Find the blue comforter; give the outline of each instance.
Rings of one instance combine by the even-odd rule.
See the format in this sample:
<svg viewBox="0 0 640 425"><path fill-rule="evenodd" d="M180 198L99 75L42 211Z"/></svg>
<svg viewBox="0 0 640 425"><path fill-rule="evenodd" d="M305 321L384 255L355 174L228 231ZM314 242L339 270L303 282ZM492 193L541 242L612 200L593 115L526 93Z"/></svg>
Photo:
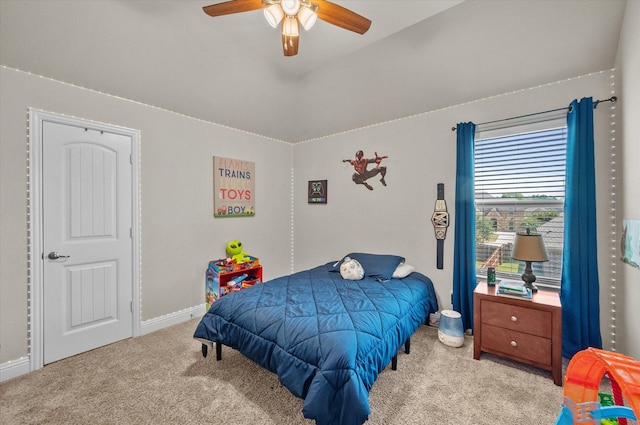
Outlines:
<svg viewBox="0 0 640 425"><path fill-rule="evenodd" d="M296 396L304 399L303 413L306 418L315 419L318 425L360 425L366 421L370 412L368 395L378 375L389 363L400 347L438 306L431 279L415 272L404 278L381 282L367 277L358 281L343 280L340 273L331 272L328 264L270 281L217 299L198 325L193 337L204 342L218 342L236 349L255 362L278 375L280 382Z"/></svg>

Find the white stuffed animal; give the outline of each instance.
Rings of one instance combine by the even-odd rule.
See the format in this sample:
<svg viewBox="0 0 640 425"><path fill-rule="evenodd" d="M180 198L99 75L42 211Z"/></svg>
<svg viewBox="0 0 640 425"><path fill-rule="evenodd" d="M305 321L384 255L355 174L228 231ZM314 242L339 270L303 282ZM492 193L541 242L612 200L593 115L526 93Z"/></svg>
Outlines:
<svg viewBox="0 0 640 425"><path fill-rule="evenodd" d="M357 260L346 257L345 258L340 267L340 273L343 279L348 280L361 280L364 276L364 270L360 263Z"/></svg>

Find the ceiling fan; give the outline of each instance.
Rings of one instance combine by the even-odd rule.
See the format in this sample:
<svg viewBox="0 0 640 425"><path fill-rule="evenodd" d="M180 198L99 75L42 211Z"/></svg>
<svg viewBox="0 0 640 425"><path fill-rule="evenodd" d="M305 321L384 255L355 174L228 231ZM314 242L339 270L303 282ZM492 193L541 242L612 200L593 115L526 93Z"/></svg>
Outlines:
<svg viewBox="0 0 640 425"><path fill-rule="evenodd" d="M350 10L331 2L324 0L231 0L224 2L203 7L204 12L210 16L215 17L223 15L250 11L260 9L264 10L265 17L270 25L275 28L282 22L282 42L284 56L293 56L298 53L299 31L300 25L308 31L318 18L329 23L363 35L369 28L371 24L370 20Z"/></svg>

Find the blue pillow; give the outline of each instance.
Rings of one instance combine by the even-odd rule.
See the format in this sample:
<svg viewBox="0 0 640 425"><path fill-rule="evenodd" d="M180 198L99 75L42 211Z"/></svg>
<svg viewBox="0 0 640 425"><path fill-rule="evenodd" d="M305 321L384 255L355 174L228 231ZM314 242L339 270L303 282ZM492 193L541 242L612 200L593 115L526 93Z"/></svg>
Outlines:
<svg viewBox="0 0 640 425"><path fill-rule="evenodd" d="M399 264L406 260L402 257L394 255L359 253L350 253L337 262L332 266L331 271L340 271L340 266L345 257L357 260L363 267L365 276L373 278L382 281L386 281L390 280L394 272Z"/></svg>

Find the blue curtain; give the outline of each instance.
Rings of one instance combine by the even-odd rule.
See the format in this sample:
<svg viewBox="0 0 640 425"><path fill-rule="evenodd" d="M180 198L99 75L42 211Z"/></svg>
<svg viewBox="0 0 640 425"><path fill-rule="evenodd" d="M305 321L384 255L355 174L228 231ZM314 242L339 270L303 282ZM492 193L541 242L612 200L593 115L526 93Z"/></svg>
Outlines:
<svg viewBox="0 0 640 425"><path fill-rule="evenodd" d="M453 309L461 314L464 329L473 329L473 293L476 283L475 220L474 191L474 147L475 123L459 123L456 130L457 138L456 181L455 204L455 215L453 287Z"/></svg>
<svg viewBox="0 0 640 425"><path fill-rule="evenodd" d="M572 101L567 117L567 138L566 193L564 211L564 241L561 285L562 321L562 353L564 357L570 358L579 351L589 347L602 348L599 315L599 286L597 256L596 218L595 167L593 125L593 102L591 97Z"/></svg>

